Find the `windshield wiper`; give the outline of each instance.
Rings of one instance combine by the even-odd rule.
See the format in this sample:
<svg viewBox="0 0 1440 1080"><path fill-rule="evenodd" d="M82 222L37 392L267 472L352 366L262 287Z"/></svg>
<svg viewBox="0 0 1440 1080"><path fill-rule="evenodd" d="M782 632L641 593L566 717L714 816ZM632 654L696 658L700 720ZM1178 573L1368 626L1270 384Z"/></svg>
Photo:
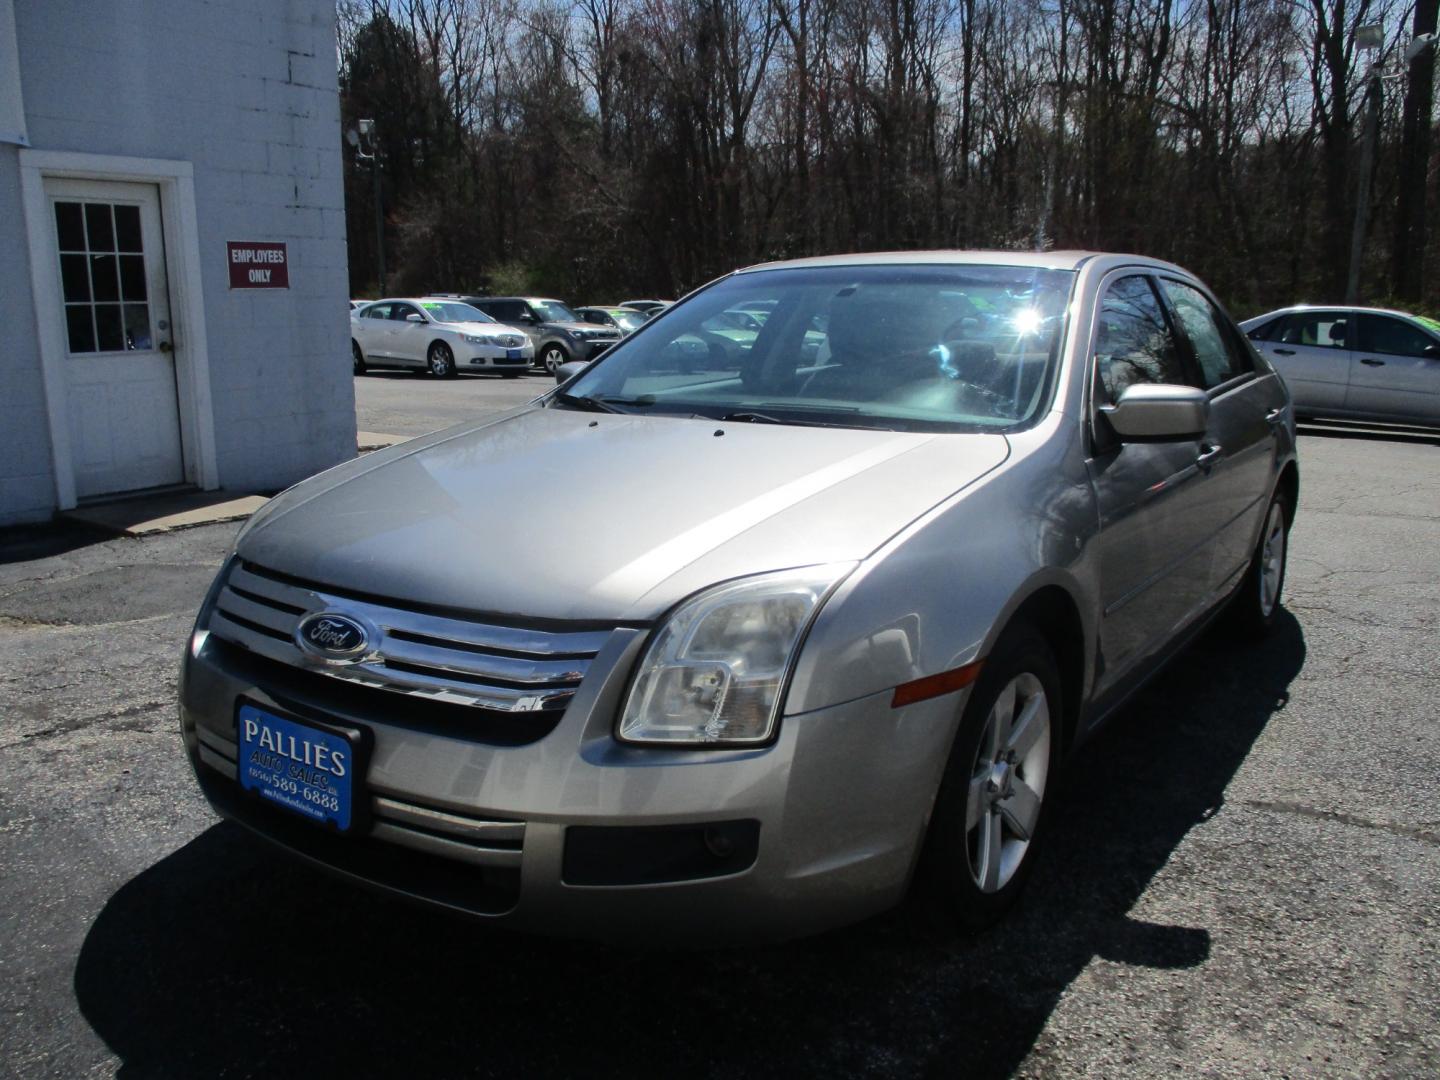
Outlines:
<svg viewBox="0 0 1440 1080"><path fill-rule="evenodd" d="M898 430L891 427L876 426L867 424L827 422L804 417L792 418L781 418L769 414L745 410L741 410L724 414L718 418L722 422L752 423L854 429L863 429L893 431Z"/></svg>
<svg viewBox="0 0 1440 1080"><path fill-rule="evenodd" d="M608 396L593 396L573 395L562 391L555 395L555 400L567 406L583 411L614 413L624 413L624 409L615 408L616 405L643 407L653 405L655 400L652 394L631 398Z"/></svg>
<svg viewBox="0 0 1440 1080"><path fill-rule="evenodd" d="M762 413L742 410L726 413L718 418L723 422L735 422L773 424L787 424L793 422Z"/></svg>
<svg viewBox="0 0 1440 1080"><path fill-rule="evenodd" d="M618 413L622 411L607 404L599 398L587 396L578 396L559 391L555 396L555 400L564 405L583 411L611 413Z"/></svg>

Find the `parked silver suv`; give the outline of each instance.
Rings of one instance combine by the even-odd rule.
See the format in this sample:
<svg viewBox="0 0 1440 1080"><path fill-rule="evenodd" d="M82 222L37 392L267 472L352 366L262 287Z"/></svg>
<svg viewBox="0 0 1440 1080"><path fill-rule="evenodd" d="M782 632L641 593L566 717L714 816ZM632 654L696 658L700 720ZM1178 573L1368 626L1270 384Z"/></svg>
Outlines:
<svg viewBox="0 0 1440 1080"><path fill-rule="evenodd" d="M563 385L524 407L351 461L284 492L246 525L203 606L185 656L180 694L183 740L211 804L270 840L356 881L487 919L563 934L696 940L803 934L857 919L897 902L919 869L964 925L990 922L1014 899L1030 869L1059 771L1075 747L1214 616L1227 609L1240 629L1262 631L1276 619L1299 483L1286 389L1200 282L1173 265L1124 255L928 252L805 260L738 271L691 296ZM720 311L766 309L754 341L719 366L682 372L671 347ZM534 552L522 573L494 551Z"/></svg>

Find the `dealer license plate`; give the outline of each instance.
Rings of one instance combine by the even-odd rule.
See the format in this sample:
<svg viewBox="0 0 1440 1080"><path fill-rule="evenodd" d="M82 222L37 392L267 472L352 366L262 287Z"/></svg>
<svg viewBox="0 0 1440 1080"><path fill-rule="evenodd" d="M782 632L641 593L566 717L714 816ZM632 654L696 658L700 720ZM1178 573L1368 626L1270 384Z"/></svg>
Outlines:
<svg viewBox="0 0 1440 1080"><path fill-rule="evenodd" d="M242 702L237 713L239 748L237 773L242 789L254 792L263 799L319 824L331 823L344 832L351 827L354 778L358 765L355 743L348 737L283 717Z"/></svg>
<svg viewBox="0 0 1440 1080"><path fill-rule="evenodd" d="M510 360L522 359L522 349L517 348L506 349L506 358Z"/></svg>

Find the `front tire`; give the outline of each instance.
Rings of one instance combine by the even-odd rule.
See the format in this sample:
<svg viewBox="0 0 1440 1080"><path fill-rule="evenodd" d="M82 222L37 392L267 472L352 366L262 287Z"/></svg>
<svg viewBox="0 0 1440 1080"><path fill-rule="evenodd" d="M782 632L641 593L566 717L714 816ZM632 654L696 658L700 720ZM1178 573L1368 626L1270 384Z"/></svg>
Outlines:
<svg viewBox="0 0 1440 1080"><path fill-rule="evenodd" d="M366 373L367 367L363 352L357 342L352 339L352 350L353 374L358 376Z"/></svg>
<svg viewBox="0 0 1440 1080"><path fill-rule="evenodd" d="M969 931L993 924L1014 904L1030 872L1059 771L1063 709L1060 678L1052 649L1035 628L1022 624L1007 629L987 660L963 713L931 819L923 860L931 886L954 920Z"/></svg>
<svg viewBox="0 0 1440 1080"><path fill-rule="evenodd" d="M564 349L557 344L548 344L541 352L540 361L547 373L553 376L561 365L568 362L569 358Z"/></svg>
<svg viewBox="0 0 1440 1080"><path fill-rule="evenodd" d="M451 378L455 376L456 370L455 362L450 348L442 342L436 342L431 345L427 355L427 365L429 373L433 376L439 378Z"/></svg>
<svg viewBox="0 0 1440 1080"><path fill-rule="evenodd" d="M1253 637L1262 636L1273 628L1281 609L1281 600L1288 557L1288 538L1290 511L1286 494L1277 491L1267 509L1261 534L1250 565L1232 603L1232 619L1238 630Z"/></svg>

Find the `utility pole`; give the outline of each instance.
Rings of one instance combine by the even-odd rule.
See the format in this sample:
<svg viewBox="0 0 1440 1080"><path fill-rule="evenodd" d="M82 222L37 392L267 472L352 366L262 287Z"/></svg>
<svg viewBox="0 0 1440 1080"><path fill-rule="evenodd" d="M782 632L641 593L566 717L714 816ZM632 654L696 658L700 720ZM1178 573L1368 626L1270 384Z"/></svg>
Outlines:
<svg viewBox="0 0 1440 1080"><path fill-rule="evenodd" d="M1440 13L1440 0L1416 0L1413 27L1414 38L1405 55L1409 75L1402 108L1402 124L1396 221L1392 248L1391 291L1396 297L1414 301L1421 299L1424 286L1424 262L1426 247L1426 207L1436 43L1437 17Z"/></svg>
<svg viewBox="0 0 1440 1080"><path fill-rule="evenodd" d="M386 296L386 276L382 182L380 162L375 137L375 123L373 119L359 119L355 128L348 129L345 136L347 141L355 150L357 159L369 161L372 169L374 190L373 199L375 211L377 273L378 292L381 297Z"/></svg>
<svg viewBox="0 0 1440 1080"><path fill-rule="evenodd" d="M1383 42L1383 27L1379 24L1369 24L1356 28L1355 43L1359 52L1371 54L1366 77L1366 109L1362 136L1358 186L1345 298L1346 305L1358 304L1361 271L1368 218L1382 91L1379 55Z"/></svg>
<svg viewBox="0 0 1440 1080"><path fill-rule="evenodd" d="M1372 64L1367 80L1366 96L1367 100L1361 147L1357 198L1345 299L1346 305L1356 305L1359 300L1360 276L1369 212L1382 90L1378 65Z"/></svg>

